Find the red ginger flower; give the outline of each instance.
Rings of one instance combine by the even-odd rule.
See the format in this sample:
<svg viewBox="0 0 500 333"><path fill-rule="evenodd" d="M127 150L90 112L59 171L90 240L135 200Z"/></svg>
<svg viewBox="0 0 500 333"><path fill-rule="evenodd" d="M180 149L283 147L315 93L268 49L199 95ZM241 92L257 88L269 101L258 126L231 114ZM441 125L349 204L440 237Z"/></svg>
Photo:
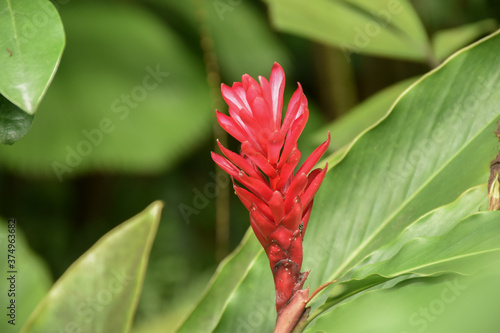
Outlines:
<svg viewBox="0 0 500 333"><path fill-rule="evenodd" d="M246 188L234 185L235 192L249 211L252 229L265 250L268 257L274 278L276 294L276 307L278 313L291 299L295 292L301 289L308 274L300 272L303 258L302 242L307 226L313 202L313 198L324 178L327 168L311 170L325 152L330 142L330 137L311 154L294 175L294 171L299 162L301 154L297 147L297 141L307 122L309 113L307 101L300 84L289 102L283 123L282 120L283 95L285 83L285 75L281 66L276 62L272 68L269 81L259 75L259 83L247 74L242 76L242 82L235 82L232 87L222 84L221 89L223 97L229 107L229 116L217 111L218 122L227 132L241 143L241 153L237 154L218 144L225 158L212 152L212 159L235 180Z"/></svg>

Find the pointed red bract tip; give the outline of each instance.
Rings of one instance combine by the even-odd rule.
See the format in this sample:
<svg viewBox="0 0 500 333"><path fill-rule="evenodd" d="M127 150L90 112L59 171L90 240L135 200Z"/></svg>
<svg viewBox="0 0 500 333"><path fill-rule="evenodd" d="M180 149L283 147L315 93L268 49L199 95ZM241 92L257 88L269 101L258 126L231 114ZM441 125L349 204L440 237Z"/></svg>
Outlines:
<svg viewBox="0 0 500 333"><path fill-rule="evenodd" d="M282 117L285 76L284 70L278 63L274 63L269 80L260 76L258 82L246 74L242 76L242 81L233 83L232 87L221 84L222 95L229 107L229 116L216 111L217 119L222 128L241 143L241 150L239 154L224 147L218 142L219 148L225 157L212 153L213 161L232 176L235 192L250 213L250 224L257 238L265 250L274 276L277 310L279 314L301 289L308 273L300 273L303 257L302 242L308 223L314 197L325 176L327 168L312 170L329 147L330 134L325 142L315 149L295 174L293 174L301 158L297 143L309 117L308 102L299 83L288 104L284 118Z"/></svg>

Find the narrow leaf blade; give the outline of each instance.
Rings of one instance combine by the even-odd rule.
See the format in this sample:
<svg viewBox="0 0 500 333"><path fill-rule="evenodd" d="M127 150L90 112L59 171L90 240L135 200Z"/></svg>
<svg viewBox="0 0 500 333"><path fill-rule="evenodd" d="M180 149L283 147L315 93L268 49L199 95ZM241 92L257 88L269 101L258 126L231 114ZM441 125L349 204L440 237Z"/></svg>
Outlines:
<svg viewBox="0 0 500 333"><path fill-rule="evenodd" d="M328 244L329 259L323 264L311 267L315 273L310 275L309 282L314 286L336 279L358 263L369 253L393 240L400 232L419 217L436 208L452 201L469 188L485 182L489 174L488 166L498 148L494 132L500 113L495 105L500 99L498 80L500 69L494 50L500 45L500 38L497 33L481 42L458 53L446 63L417 82L398 100L390 114L378 125L359 138L346 156L327 176L318 194L304 246L313 251L319 243Z"/></svg>

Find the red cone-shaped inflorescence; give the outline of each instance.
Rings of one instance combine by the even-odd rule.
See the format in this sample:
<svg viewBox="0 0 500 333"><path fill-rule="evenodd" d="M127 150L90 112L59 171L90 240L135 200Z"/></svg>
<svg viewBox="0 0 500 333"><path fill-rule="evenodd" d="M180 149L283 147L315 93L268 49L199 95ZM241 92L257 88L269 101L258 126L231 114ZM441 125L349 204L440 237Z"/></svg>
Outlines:
<svg viewBox="0 0 500 333"><path fill-rule="evenodd" d="M313 202L313 198L325 176L326 168L312 170L329 145L330 137L312 153L295 174L294 172L302 156L297 147L297 141L306 124L309 114L307 100L299 84L289 103L283 120L282 114L285 74L280 65L275 63L272 69L269 81L260 76L258 82L248 75L243 75L242 82L235 82L231 88L223 84L221 88L222 94L229 107L229 116L217 111L218 122L227 132L241 143L241 150L240 154L231 151L219 144L220 149L225 157L212 153L213 160L232 177L235 191L250 213L250 222L256 236L264 248L268 257L274 278L276 294L276 306L278 313L289 301L295 293L302 288L308 273L301 273L303 252L302 243L307 226Z"/></svg>

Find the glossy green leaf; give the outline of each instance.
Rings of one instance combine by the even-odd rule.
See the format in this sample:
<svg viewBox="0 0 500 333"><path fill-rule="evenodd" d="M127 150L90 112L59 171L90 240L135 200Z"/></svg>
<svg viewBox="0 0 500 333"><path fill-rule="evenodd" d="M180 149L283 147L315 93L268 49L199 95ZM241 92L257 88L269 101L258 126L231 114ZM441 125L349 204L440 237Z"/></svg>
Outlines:
<svg viewBox="0 0 500 333"><path fill-rule="evenodd" d="M343 299L360 291L402 275L423 276L440 274L456 267L460 267L462 262L467 261L477 262L478 258L490 252L500 251L500 241L495 238L500 237L500 233L495 232L494 228L500 227L498 223L492 224L495 214L500 218L500 213L488 213L494 217L485 221L482 215L467 216L481 207L486 208L486 186L481 186L465 193L456 201L451 204L444 206L424 216L409 226L391 243L379 249L364 259L362 263L342 277L344 281L335 286L322 310L334 305Z"/></svg>
<svg viewBox="0 0 500 333"><path fill-rule="evenodd" d="M57 75L40 107L44 115L35 121L30 131L14 150L0 149L0 162L15 172L43 175L62 181L70 177L89 171L156 172L172 165L198 144L199 140L210 133L214 114L210 107L210 99L203 63L196 59L185 43L154 14L132 4L100 2L71 2L60 8L65 24L68 42L64 58Z"/></svg>
<svg viewBox="0 0 500 333"><path fill-rule="evenodd" d="M343 116L337 120L324 126L319 130L314 138L316 146L324 142L324 133L330 131L331 135L331 139L330 150L337 150L352 142L358 135L381 120L389 111L392 105L396 100L416 79L407 79L382 90L356 106Z"/></svg>
<svg viewBox="0 0 500 333"><path fill-rule="evenodd" d="M500 110L495 106L500 97L497 78L500 74L500 66L495 59L495 48L500 45L500 36L496 34L450 58L444 65L425 76L404 93L395 104L390 114L378 125L359 138L346 156L327 176L318 194L304 246L315 249L317 243L328 244L328 260L314 268L315 273L310 275L309 281L313 286L337 278L359 263L365 256L391 241L412 222L432 210L455 199L468 188L486 182L489 174L489 163L496 154L498 144L493 134L500 116Z"/></svg>
<svg viewBox="0 0 500 333"><path fill-rule="evenodd" d="M472 213L487 210L488 205L487 198L487 186L484 184L468 190L464 193L455 201L447 205L438 208L421 217L403 230L394 241L373 252L362 261L354 270L360 267L387 260L397 255L403 246L409 242L417 238L442 236L452 230L463 219L467 217ZM348 273L347 277L352 277Z"/></svg>
<svg viewBox="0 0 500 333"><path fill-rule="evenodd" d="M267 0L270 10L271 19L274 25L281 30L338 47L348 54L355 52L420 61L426 61L429 57L429 46L423 26L409 1L405 0L355 0L341 1L317 0L304 2L299 0L288 1L282 0Z"/></svg>
<svg viewBox="0 0 500 333"><path fill-rule="evenodd" d="M142 287L150 250L153 243L160 218L162 202L155 202L142 212L110 231L76 261L69 268L55 284L33 313L23 329L23 333L76 331L85 332L129 332Z"/></svg>
<svg viewBox="0 0 500 333"><path fill-rule="evenodd" d="M26 0L22 1L0 0L0 51L0 93L22 110L30 114L34 114L54 75L59 63L65 43L65 37L62 23L56 9L49 0Z"/></svg>
<svg viewBox="0 0 500 333"><path fill-rule="evenodd" d="M23 221L13 218L8 220L0 219L0 248L2 252L2 258L0 262L0 267L2 271L2 278L0 281L0 304L2 304L2 319L0 322L0 332L5 333L17 333L35 308L49 290L52 284L52 278L48 267L45 262L32 251L22 231ZM11 303L14 299L14 308L10 309L6 309ZM12 252L10 252L8 246L13 243ZM14 274L14 280L9 279ZM8 262L8 260L13 260L13 262ZM13 281L13 287L10 285ZM13 267L9 267L12 263Z"/></svg>
<svg viewBox="0 0 500 333"><path fill-rule="evenodd" d="M416 82L398 99L385 119L358 138L342 160L329 171L317 195L305 237L303 270L312 270L306 283L313 290L326 282L335 280L359 265L366 256L395 240L409 225L436 208L454 201L467 189L486 182L489 175L489 164L498 152L498 142L494 134L500 114L500 80L500 64L497 60L497 50L500 46L500 35L497 33L456 54L445 63ZM238 287L221 296L224 305L222 317L220 308L209 311L218 326L212 331L219 332L252 330L265 332L272 330L276 314L271 314L267 303L274 299L271 275L265 255L260 251L255 251L255 259ZM325 302L325 292L312 304L313 310ZM480 207L473 206L474 211Z"/></svg>
<svg viewBox="0 0 500 333"><path fill-rule="evenodd" d="M21 138L27 133L31 126L34 116L27 113L20 109L0 94L0 142L3 144L13 144Z"/></svg>
<svg viewBox="0 0 500 333"><path fill-rule="evenodd" d="M472 42L479 37L480 37L495 30L497 26L496 20L491 19L487 19L475 23L463 25L458 27L439 31L435 33L432 39L432 43L435 56L440 61L445 59L460 48Z"/></svg>

